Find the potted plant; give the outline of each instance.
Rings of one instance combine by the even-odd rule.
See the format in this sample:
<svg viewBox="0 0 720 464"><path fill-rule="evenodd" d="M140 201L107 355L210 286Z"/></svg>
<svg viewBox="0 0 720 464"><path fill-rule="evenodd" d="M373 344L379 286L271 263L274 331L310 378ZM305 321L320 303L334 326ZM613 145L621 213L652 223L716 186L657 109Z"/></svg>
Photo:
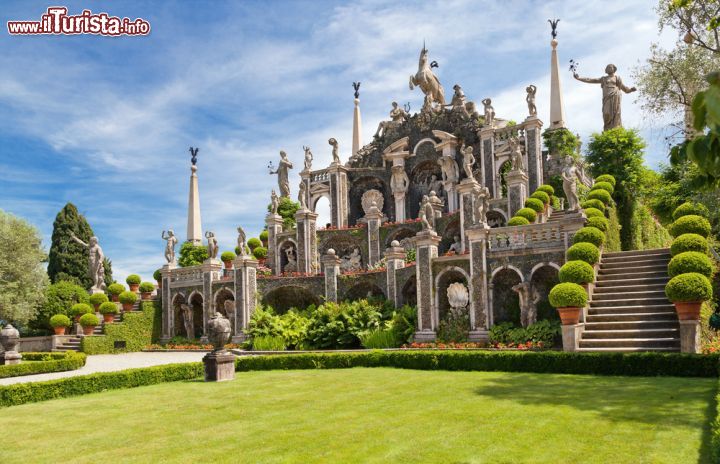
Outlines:
<svg viewBox="0 0 720 464"><path fill-rule="evenodd" d="M129 285L130 291L137 293L139 289L139 286L141 282L141 278L139 275L135 274L130 274L126 279L126 283Z"/></svg>
<svg viewBox="0 0 720 464"><path fill-rule="evenodd" d="M95 293L89 296L89 303L94 306L93 307L97 313L101 304L109 301L109 300L106 294L102 293Z"/></svg>
<svg viewBox="0 0 720 464"><path fill-rule="evenodd" d="M156 280L158 289L161 289L162 287L162 274L160 269L157 269L153 274L153 278Z"/></svg>
<svg viewBox="0 0 720 464"><path fill-rule="evenodd" d="M79 322L83 329L83 334L87 336L92 335L96 326L99 325L99 321L98 317L94 314L88 313L90 314L85 314L80 318Z"/></svg>
<svg viewBox="0 0 720 464"><path fill-rule="evenodd" d="M708 278L701 274L692 272L679 275L671 279L666 286L665 292L669 300L674 303L679 320L699 320L702 303L712 297L712 287Z"/></svg>
<svg viewBox="0 0 720 464"><path fill-rule="evenodd" d="M123 291L119 296L119 300L122 305L123 311L129 312L133 310L134 305L137 300L137 294L131 291Z"/></svg>
<svg viewBox="0 0 720 464"><path fill-rule="evenodd" d="M73 305L70 310L70 314L75 317L75 322L78 322L81 317L86 314L90 314L94 313L94 309L89 305L85 303L78 303Z"/></svg>
<svg viewBox="0 0 720 464"><path fill-rule="evenodd" d="M566 262L561 268L558 275L559 277L559 281L563 283L572 283L581 285L589 293L589 284L593 283L595 279L595 271L593 266L584 261L578 260Z"/></svg>
<svg viewBox="0 0 720 464"><path fill-rule="evenodd" d="M560 316L563 325L576 325L579 321L580 311L584 308L588 301L588 297L587 293L583 287L575 283L567 282L555 285L549 294L549 301L552 306L556 308Z"/></svg>
<svg viewBox="0 0 720 464"><path fill-rule="evenodd" d="M247 241L247 245L251 252L252 254L257 247L261 247L262 243L260 239L253 237Z"/></svg>
<svg viewBox="0 0 720 464"><path fill-rule="evenodd" d="M145 300L149 300L151 297L152 293L155 289L155 285L150 282L142 282L139 286L139 290L141 294L142 299Z"/></svg>
<svg viewBox="0 0 720 464"><path fill-rule="evenodd" d="M71 321L66 315L62 314L57 314L53 316L49 319L50 326L54 328L55 335L65 335L66 328L71 327Z"/></svg>
<svg viewBox="0 0 720 464"><path fill-rule="evenodd" d="M114 316L119 312L116 304L111 302L105 302L100 305L99 312L103 315L103 319L104 323L109 324L114 322Z"/></svg>
<svg viewBox="0 0 720 464"><path fill-rule="evenodd" d="M266 248L262 246L257 246L252 252L254 257L261 263L259 264L264 264L267 256L267 248Z"/></svg>
<svg viewBox="0 0 720 464"><path fill-rule="evenodd" d="M233 264L233 260L236 258L236 254L231 251L226 251L221 254L221 259L226 269L232 269Z"/></svg>
<svg viewBox="0 0 720 464"><path fill-rule="evenodd" d="M268 244L269 236L268 230L266 229L259 234L259 238L261 241L263 245L263 246L267 248Z"/></svg>
<svg viewBox="0 0 720 464"><path fill-rule="evenodd" d="M126 290L124 286L119 283L115 282L108 286L108 292L110 293L112 301L114 302L118 302L119 301L118 296Z"/></svg>

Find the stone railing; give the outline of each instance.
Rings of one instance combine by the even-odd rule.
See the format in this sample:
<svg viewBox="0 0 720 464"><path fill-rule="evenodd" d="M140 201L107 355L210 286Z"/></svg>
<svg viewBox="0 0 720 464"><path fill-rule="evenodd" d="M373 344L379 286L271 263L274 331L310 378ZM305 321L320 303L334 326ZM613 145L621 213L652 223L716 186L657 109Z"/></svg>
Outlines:
<svg viewBox="0 0 720 464"><path fill-rule="evenodd" d="M495 141L504 141L509 139L514 136L520 139L524 139L525 135L525 127L521 124L510 126L502 127L504 128L495 129Z"/></svg>
<svg viewBox="0 0 720 464"><path fill-rule="evenodd" d="M174 284L202 283L203 275L202 265L171 269L170 274L170 284L174 286ZM214 277L214 280L218 277Z"/></svg>
<svg viewBox="0 0 720 464"><path fill-rule="evenodd" d="M556 222L497 228L489 230L488 247L490 252L497 252L531 248L566 248L570 246L574 233L583 226L584 218L580 221Z"/></svg>
<svg viewBox="0 0 720 464"><path fill-rule="evenodd" d="M313 171L311 174L310 179L311 183L320 182L324 182L329 181L330 177L329 173L325 170L321 170L323 171Z"/></svg>

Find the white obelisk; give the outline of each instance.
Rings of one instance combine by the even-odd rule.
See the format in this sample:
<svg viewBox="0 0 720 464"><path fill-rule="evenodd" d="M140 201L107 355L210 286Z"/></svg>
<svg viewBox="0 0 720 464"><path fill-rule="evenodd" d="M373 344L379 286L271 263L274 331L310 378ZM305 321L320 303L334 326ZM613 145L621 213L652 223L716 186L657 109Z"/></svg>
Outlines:
<svg viewBox="0 0 720 464"><path fill-rule="evenodd" d="M353 133L352 142L352 151L351 155L356 156L361 147L361 117L359 105L360 101L359 98L355 98L354 101Z"/></svg>
<svg viewBox="0 0 720 464"><path fill-rule="evenodd" d="M565 128L565 116L561 89L561 85L559 71L559 62L556 47L557 49L558 42L556 38L553 38L551 42L552 49L551 54L551 85L550 108L550 119L551 123L549 129Z"/></svg>
<svg viewBox="0 0 720 464"><path fill-rule="evenodd" d="M198 182L197 167L193 162L191 169L190 185L188 203L187 232L187 241L191 242L196 245L202 244L202 232L200 206Z"/></svg>

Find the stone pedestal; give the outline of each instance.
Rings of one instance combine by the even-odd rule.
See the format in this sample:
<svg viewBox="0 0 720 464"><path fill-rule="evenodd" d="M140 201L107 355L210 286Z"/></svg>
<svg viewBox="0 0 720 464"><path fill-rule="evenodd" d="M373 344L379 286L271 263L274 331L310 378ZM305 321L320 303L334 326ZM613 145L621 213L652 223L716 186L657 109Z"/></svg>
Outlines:
<svg viewBox="0 0 720 464"><path fill-rule="evenodd" d="M528 182L528 176L524 171L520 170L508 172L505 178L507 183L508 195L508 213L509 217L513 217L518 210L524 207L524 203L528 196L527 188Z"/></svg>
<svg viewBox="0 0 720 464"><path fill-rule="evenodd" d="M563 351L570 352L578 351L580 338L581 334L584 329L584 323L573 325L562 325L562 337Z"/></svg>
<svg viewBox="0 0 720 464"><path fill-rule="evenodd" d="M405 264L406 250L402 247L401 247L398 241L393 241L390 248L387 248L384 254L386 260L387 296L388 300L392 301L396 308L401 306L397 285L396 270L404 268Z"/></svg>
<svg viewBox="0 0 720 464"><path fill-rule="evenodd" d="M463 253L468 249L467 235L466 230L475 223L474 210L474 192L480 189L480 184L476 181L469 179L464 179L457 187L460 199L459 207L460 213L460 223L461 245L461 249Z"/></svg>
<svg viewBox="0 0 720 464"><path fill-rule="evenodd" d="M207 382L224 381L233 380L235 371L235 355L226 351L213 351L202 358L205 372L205 381Z"/></svg>
<svg viewBox="0 0 720 464"><path fill-rule="evenodd" d="M368 264L371 266L375 265L381 259L380 236L379 232L383 217L383 213L373 204L367 214L366 212L365 219L367 224L368 244L369 249L368 260Z"/></svg>
<svg viewBox="0 0 720 464"><path fill-rule="evenodd" d="M341 228L348 226L348 182L347 173L348 169L344 165L334 163L326 170L330 177L330 190L331 222L333 227Z"/></svg>
<svg viewBox="0 0 720 464"><path fill-rule="evenodd" d="M231 339L233 343L240 343L246 340L245 330L248 326L249 321L254 312L256 305L257 279L257 273L258 261L250 257L237 257L234 261L234 280L235 314L231 321L232 325Z"/></svg>
<svg viewBox="0 0 720 464"><path fill-rule="evenodd" d="M176 268L176 263L171 263L163 266L161 270L162 287L157 291L161 294L162 310L162 322L160 342L162 344L169 342L173 336L174 326L174 312L172 304L170 300L170 293L171 271Z"/></svg>
<svg viewBox="0 0 720 464"><path fill-rule="evenodd" d="M468 228L467 232L470 251L470 283L469 287L470 295L470 340L476 342L488 342L488 331L491 308L488 285L488 273L487 258L488 240L490 228L487 224L479 224Z"/></svg>
<svg viewBox="0 0 720 464"><path fill-rule="evenodd" d="M20 364L22 358L21 354L15 351L7 351L0 354L0 365L9 365Z"/></svg>
<svg viewBox="0 0 720 464"><path fill-rule="evenodd" d="M526 162L529 186L528 191L530 193L534 192L538 187L544 183L543 165L542 144L541 137L542 121L535 116L530 116L524 121L525 133L525 145L527 158Z"/></svg>
<svg viewBox="0 0 720 464"><path fill-rule="evenodd" d="M459 202L457 190L457 186L454 182L446 181L443 184L443 186L447 196L447 200L448 212L456 211L459 207Z"/></svg>
<svg viewBox="0 0 720 464"><path fill-rule="evenodd" d="M680 332L681 352L686 353L700 353L701 343L701 330L699 321L691 320L679 320L680 328Z"/></svg>
<svg viewBox="0 0 720 464"><path fill-rule="evenodd" d="M278 234L282 232L283 224L283 218L277 214L270 213L266 217L266 224L268 232L268 250L266 262L268 267L272 268L274 275L280 275L281 271L281 259L277 248L278 246L278 242L277 238Z"/></svg>
<svg viewBox="0 0 720 464"><path fill-rule="evenodd" d="M416 269L417 299L418 325L415 337L415 341L427 341L434 340L436 336L435 318L433 314L434 300L434 284L432 276L432 260L438 256L438 248L441 238L434 232L428 230L419 232L416 236Z"/></svg>
<svg viewBox="0 0 720 464"><path fill-rule="evenodd" d="M325 280L325 295L326 301L334 302L338 302L338 296L337 279L340 274L340 265L342 261L336 254L335 250L331 248L326 252L328 253L321 258Z"/></svg>
<svg viewBox="0 0 720 464"><path fill-rule="evenodd" d="M223 265L221 261L217 259L209 259L202 263L203 301L203 333L200 339L201 343L207 343L208 339L207 323L211 315L214 313L213 306L212 281L219 280L222 274Z"/></svg>
<svg viewBox="0 0 720 464"><path fill-rule="evenodd" d="M318 215L306 209L298 211L295 215L296 221L296 238L298 247L297 254L297 260L298 272L310 274L318 273L317 252L316 223Z"/></svg>
<svg viewBox="0 0 720 464"><path fill-rule="evenodd" d="M17 351L19 344L19 331L10 324L7 324L0 332L0 345L4 351L0 355L0 365L6 365L19 364L22 357Z"/></svg>

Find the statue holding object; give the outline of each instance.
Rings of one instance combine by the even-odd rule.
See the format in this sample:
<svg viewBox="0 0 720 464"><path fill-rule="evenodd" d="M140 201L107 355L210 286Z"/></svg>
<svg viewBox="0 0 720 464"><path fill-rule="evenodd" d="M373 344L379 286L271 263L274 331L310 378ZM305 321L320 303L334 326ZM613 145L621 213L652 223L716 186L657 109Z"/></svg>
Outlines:
<svg viewBox="0 0 720 464"><path fill-rule="evenodd" d="M278 174L278 185L280 192L280 196L290 198L289 170L293 168L292 163L288 160L286 152L281 150L280 153L280 161L278 166L275 171L270 170L270 174Z"/></svg>
<svg viewBox="0 0 720 464"><path fill-rule="evenodd" d="M106 288L105 281L105 272L104 263L105 257L102 249L99 244L98 238L95 236L90 237L88 244L78 238L71 231L70 235L72 240L86 248L88 252L88 274L93 284L91 288L91 293L97 293L104 292Z"/></svg>
<svg viewBox="0 0 720 464"><path fill-rule="evenodd" d="M526 99L526 103L527 101L529 115L532 117L537 115L537 108L535 102L537 87L531 84L526 89L527 94Z"/></svg>
<svg viewBox="0 0 720 464"><path fill-rule="evenodd" d="M410 76L409 83L409 89L412 90L418 86L425 95L425 104L423 109L430 109L435 102L442 107L445 103L444 90L437 77L432 70L433 67L438 67L437 62L428 63L428 51L424 44L419 56L418 69L417 74Z"/></svg>
<svg viewBox="0 0 720 464"><path fill-rule="evenodd" d="M624 85L621 78L616 75L617 67L613 64L608 64L605 69L606 75L599 78L588 78L580 77L577 72L573 72L573 77L577 80L582 82L601 85L603 96L602 110L604 123L603 131L605 131L622 126L621 115L621 92L630 93L637 91L636 87L628 87Z"/></svg>

